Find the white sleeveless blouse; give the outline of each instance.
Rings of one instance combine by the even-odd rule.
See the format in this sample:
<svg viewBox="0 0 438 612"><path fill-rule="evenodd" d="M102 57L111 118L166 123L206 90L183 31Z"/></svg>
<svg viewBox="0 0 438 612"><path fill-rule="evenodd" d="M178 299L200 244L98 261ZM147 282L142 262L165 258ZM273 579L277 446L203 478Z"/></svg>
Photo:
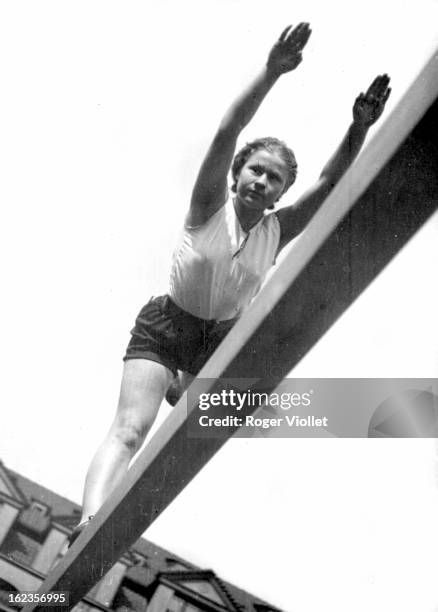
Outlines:
<svg viewBox="0 0 438 612"><path fill-rule="evenodd" d="M244 231L235 212L232 197L205 224L196 228L185 227L180 241L173 255L169 294L172 299L179 307L195 316L203 319L220 321L238 317L258 292L268 271L274 263L280 240L280 226L276 214L265 215L248 233Z"/></svg>

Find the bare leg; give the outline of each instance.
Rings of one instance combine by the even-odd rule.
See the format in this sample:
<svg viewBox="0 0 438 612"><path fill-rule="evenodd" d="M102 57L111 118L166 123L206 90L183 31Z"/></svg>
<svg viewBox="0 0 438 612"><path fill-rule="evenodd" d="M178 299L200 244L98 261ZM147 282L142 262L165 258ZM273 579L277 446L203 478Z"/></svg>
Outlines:
<svg viewBox="0 0 438 612"><path fill-rule="evenodd" d="M81 522L86 521L90 515L94 515L108 496L123 479L128 469L130 461L142 444L148 432L154 421L161 403L173 377L170 371L163 365L144 359L133 359L125 362L118 407L115 419L104 441L98 450L92 461L86 477L83 504L83 513Z"/></svg>

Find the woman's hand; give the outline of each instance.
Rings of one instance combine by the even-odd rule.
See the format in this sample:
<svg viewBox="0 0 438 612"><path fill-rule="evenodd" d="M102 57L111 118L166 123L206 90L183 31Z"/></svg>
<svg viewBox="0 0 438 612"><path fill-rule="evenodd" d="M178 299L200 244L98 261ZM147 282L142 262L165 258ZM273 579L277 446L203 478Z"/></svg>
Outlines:
<svg viewBox="0 0 438 612"><path fill-rule="evenodd" d="M311 30L308 23L300 23L294 28L288 26L283 32L278 40L273 47L268 57L267 66L268 70L277 76L293 70L299 65L302 60L302 51L306 44L311 34Z"/></svg>
<svg viewBox="0 0 438 612"><path fill-rule="evenodd" d="M390 81L389 76L385 74L376 77L365 94L361 93L355 101L353 108L353 113L354 123L368 129L372 125L374 124L381 115L390 94L391 90L388 86Z"/></svg>

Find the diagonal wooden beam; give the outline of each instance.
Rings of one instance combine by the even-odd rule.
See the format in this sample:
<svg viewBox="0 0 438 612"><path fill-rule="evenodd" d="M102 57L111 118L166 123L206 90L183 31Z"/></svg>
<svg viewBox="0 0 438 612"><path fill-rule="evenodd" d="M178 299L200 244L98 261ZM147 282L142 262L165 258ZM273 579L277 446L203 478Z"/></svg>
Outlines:
<svg viewBox="0 0 438 612"><path fill-rule="evenodd" d="M200 373L197 389L199 393L220 388L220 376L261 378L266 389L272 389L290 370L418 229L438 206L437 127L438 108L436 102L427 115L422 117L438 97L438 53L435 53L353 167L349 170L251 306ZM224 438L188 439L188 428L197 406L197 398L183 398L139 456L121 486L110 496L92 522L41 586L40 592L69 591L71 604L50 609L64 611L74 606L139 537L221 447L234 430L230 428ZM23 608L27 612L45 607L32 604ZM430 125L435 126L434 134L427 131Z"/></svg>

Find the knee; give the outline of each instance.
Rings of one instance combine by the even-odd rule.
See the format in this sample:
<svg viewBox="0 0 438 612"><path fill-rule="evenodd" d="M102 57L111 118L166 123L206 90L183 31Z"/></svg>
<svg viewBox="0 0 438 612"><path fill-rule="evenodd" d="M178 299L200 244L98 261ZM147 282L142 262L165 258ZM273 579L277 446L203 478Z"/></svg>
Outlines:
<svg viewBox="0 0 438 612"><path fill-rule="evenodd" d="M111 430L112 439L132 453L136 452L140 447L154 421L165 392L168 375L165 367L155 363L140 359L136 360L128 360L125 364L116 418Z"/></svg>
<svg viewBox="0 0 438 612"><path fill-rule="evenodd" d="M118 443L122 446L132 455L139 450L143 443L149 428L148 424L145 423L141 425L127 422L122 420L116 423L113 432L113 434Z"/></svg>

